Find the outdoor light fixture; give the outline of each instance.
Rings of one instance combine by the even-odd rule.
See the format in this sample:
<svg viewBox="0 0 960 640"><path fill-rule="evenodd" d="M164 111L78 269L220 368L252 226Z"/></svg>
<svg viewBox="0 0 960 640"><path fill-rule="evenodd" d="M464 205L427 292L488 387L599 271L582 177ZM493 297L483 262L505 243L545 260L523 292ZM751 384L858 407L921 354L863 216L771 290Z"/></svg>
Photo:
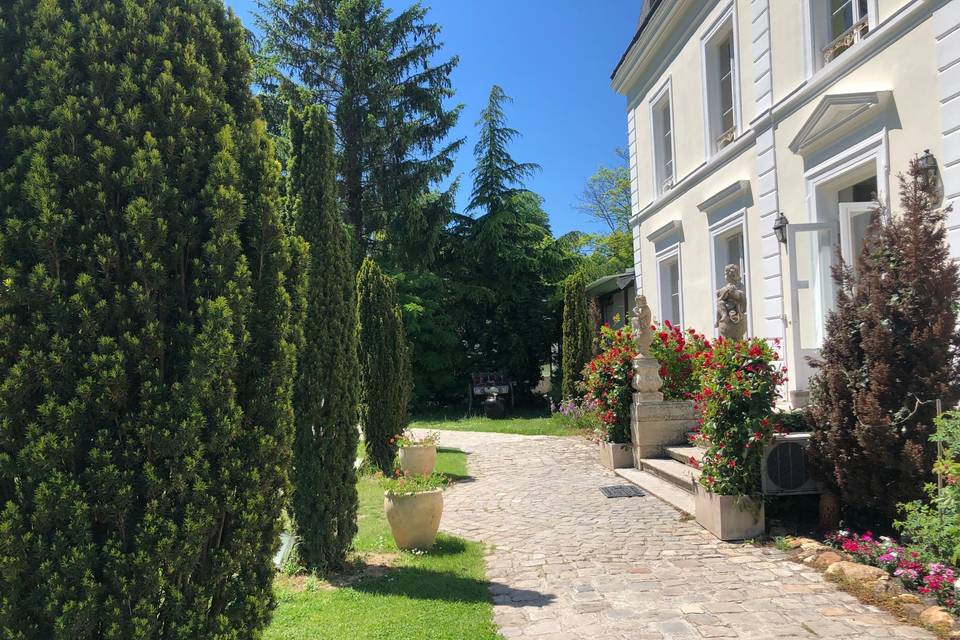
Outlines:
<svg viewBox="0 0 960 640"><path fill-rule="evenodd" d="M938 171L937 166L937 161L934 155L930 151L929 149L925 149L923 154L918 159L919 165L926 173L929 181L932 182L936 181Z"/></svg>
<svg viewBox="0 0 960 640"><path fill-rule="evenodd" d="M787 239L787 229L789 222L781 210L778 215L773 226L773 230L779 242L786 245Z"/></svg>

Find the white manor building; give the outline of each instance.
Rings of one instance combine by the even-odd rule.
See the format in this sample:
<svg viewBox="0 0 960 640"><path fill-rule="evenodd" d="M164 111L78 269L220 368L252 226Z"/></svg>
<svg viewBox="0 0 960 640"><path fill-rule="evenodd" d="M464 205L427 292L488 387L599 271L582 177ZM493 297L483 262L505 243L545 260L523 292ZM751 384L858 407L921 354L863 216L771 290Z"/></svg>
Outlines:
<svg viewBox="0 0 960 640"><path fill-rule="evenodd" d="M715 291L723 285L725 264L740 264L749 304L749 333L780 341L789 372L788 400L796 406L806 401L810 371L805 357L817 354L834 291L829 268L838 244L845 257L858 251L868 214L877 201L898 210L897 177L918 154L935 163L943 186L944 205L959 201L947 224L954 256L960 257L960 0L646 0L636 34L613 73L612 87L627 98L636 282L658 319L714 333Z"/></svg>

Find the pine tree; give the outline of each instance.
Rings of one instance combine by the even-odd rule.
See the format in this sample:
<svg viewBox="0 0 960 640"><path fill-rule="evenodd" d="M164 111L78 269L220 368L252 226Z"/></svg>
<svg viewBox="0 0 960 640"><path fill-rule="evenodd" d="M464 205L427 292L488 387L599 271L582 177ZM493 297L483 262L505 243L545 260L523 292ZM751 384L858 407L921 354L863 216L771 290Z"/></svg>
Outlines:
<svg viewBox="0 0 960 640"><path fill-rule="evenodd" d="M924 482L930 479L935 447L930 441L937 398L949 407L958 396L960 340L956 327L956 307L960 293L960 278L956 264L950 259L944 224L946 211L936 209L936 187L916 161L911 162L908 177L900 176L901 215L893 216L882 210L875 213L855 269L842 264L833 272L838 290L835 310L827 318L827 336L822 347L818 373L812 381L813 459L822 477L847 505L872 509L893 517L898 503L921 497Z"/></svg>
<svg viewBox="0 0 960 640"><path fill-rule="evenodd" d="M463 139L446 141L458 120L461 107L447 108L445 103L453 96L449 77L458 63L458 58L441 59L440 26L427 22L427 9L418 3L395 13L383 6L382 0L258 0L262 14L257 21L264 34L263 57L276 68L271 81L264 87L271 96L325 104L335 124L338 143L338 164L343 210L353 232L357 264L373 251L393 265L416 268L433 257L438 235L448 222L442 208L432 207L423 199L448 176Z"/></svg>
<svg viewBox="0 0 960 640"><path fill-rule="evenodd" d="M540 197L524 188L524 181L539 168L536 164L515 162L506 147L520 133L507 126L504 106L511 100L495 85L479 121L480 135L475 148L476 166L473 171L474 185L469 209L481 213L476 219L463 222L470 273L458 279L481 288L472 297L464 321L467 344L474 348L470 355L476 370L506 370L518 383L518 392L523 395L539 381L543 364L549 361L551 344L560 331L561 304L557 286L572 269L571 258L552 237L548 219Z"/></svg>
<svg viewBox="0 0 960 640"><path fill-rule="evenodd" d="M292 220L308 248L309 263L306 278L306 300L303 306L302 347L298 361L294 400L295 422L292 505L301 558L309 570L323 573L341 566L356 532L357 496L354 464L358 439L357 424L358 368L356 334L357 323L354 274L350 256L350 238L337 210L333 130L322 107L310 106L301 118L290 112L291 152L288 193Z"/></svg>
<svg viewBox="0 0 960 640"><path fill-rule="evenodd" d="M591 334L587 306L584 276L579 272L568 277L564 282L564 302L561 352L562 358L562 398L567 399L579 397L578 384L582 377L582 371L591 355Z"/></svg>
<svg viewBox="0 0 960 640"><path fill-rule="evenodd" d="M408 424L408 407L411 393L410 364L407 341L394 284L373 260L366 257L357 276L358 328L358 344L360 364L361 400L361 422L364 432L367 454L375 465L385 473L391 473L397 451L393 438L401 434Z"/></svg>
<svg viewBox="0 0 960 640"><path fill-rule="evenodd" d="M183 0L139 5L119 0L84 2L14 0L0 4L0 320L0 506L0 626L8 638L254 638L266 624L272 607L273 565L292 437L291 384L295 356L290 332L290 299L283 280L291 259L279 209L279 170L249 88L250 66L243 27L215 0Z"/></svg>

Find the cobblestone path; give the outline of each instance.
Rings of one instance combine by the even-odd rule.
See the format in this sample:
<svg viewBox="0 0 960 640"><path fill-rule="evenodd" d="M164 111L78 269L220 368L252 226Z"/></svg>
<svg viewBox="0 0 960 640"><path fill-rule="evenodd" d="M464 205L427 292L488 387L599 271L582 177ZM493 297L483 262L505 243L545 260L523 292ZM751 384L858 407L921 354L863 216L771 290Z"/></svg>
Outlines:
<svg viewBox="0 0 960 640"><path fill-rule="evenodd" d="M472 480L457 484L446 491L442 530L490 545L487 567L495 604L495 619L505 639L667 640L677 638L745 638L771 640L827 638L834 640L934 637L836 589L816 571L790 561L774 549L719 542L673 508L653 497L606 499L597 488L625 482L598 465L594 447L579 439L474 433L441 432L441 445L466 450Z"/></svg>

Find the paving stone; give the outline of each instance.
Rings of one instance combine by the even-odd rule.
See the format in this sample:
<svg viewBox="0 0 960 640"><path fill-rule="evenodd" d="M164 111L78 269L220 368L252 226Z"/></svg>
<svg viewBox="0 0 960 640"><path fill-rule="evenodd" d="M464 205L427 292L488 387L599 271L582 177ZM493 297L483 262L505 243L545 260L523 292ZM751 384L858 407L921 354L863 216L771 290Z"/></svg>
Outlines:
<svg viewBox="0 0 960 640"><path fill-rule="evenodd" d="M465 450L472 481L455 484L445 492L442 531L488 544L486 564L495 606L495 621L505 640L678 640L682 638L743 638L749 640L810 640L817 637L835 640L892 639L934 640L932 633L902 622L839 591L817 571L787 560L787 555L774 549L719 542L696 524L654 497L607 499L597 489L625 482L598 464L595 446L581 439L501 434L441 432L439 445Z"/></svg>

